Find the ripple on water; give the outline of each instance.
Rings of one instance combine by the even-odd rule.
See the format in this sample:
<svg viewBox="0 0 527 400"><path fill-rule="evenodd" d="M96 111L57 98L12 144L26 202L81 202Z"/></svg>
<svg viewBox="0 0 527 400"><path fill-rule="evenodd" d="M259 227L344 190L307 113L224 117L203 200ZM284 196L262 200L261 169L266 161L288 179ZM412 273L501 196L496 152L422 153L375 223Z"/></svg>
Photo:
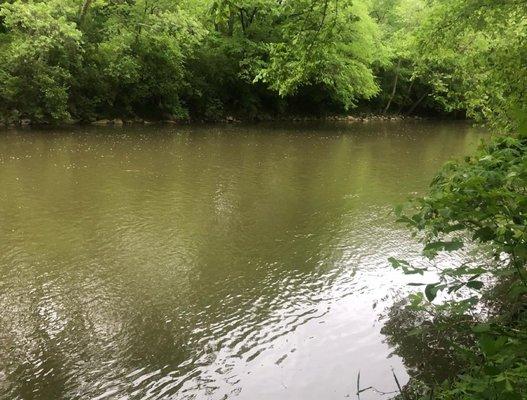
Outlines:
<svg viewBox="0 0 527 400"><path fill-rule="evenodd" d="M337 126L320 131L232 129L236 132L200 130L189 132L66 133L0 136L0 308L0 397L16 399L256 399L335 399L354 394L358 370L365 385L382 383L382 389L392 388L391 366L405 379L401 360L392 357L380 333L379 312L390 303L388 295L405 284L405 279L387 266L386 257L406 255L415 246L409 237L392 223L391 204L401 201L411 192L420 191L441 162L452 155L463 154L480 136L466 128L411 126L402 123L354 131Z"/></svg>

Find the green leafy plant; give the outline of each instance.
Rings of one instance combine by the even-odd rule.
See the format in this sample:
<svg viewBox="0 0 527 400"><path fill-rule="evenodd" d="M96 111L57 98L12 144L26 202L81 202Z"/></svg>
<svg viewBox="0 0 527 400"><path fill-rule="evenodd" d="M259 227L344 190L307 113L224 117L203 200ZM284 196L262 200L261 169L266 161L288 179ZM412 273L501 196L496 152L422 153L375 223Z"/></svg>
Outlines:
<svg viewBox="0 0 527 400"><path fill-rule="evenodd" d="M448 266L421 267L402 260L390 259L391 265L407 274L421 274L434 268L438 281L424 285L424 292L412 296L405 307L423 315L420 326L405 327L406 335L430 336L430 330L449 332L447 347L456 354L463 367L444 384L429 377L425 391L430 395L431 387L436 387L434 398L443 399L524 399L527 393L527 269L527 135L523 132L515 136L499 136L481 147L479 152L461 162L451 162L444 167L434 180L427 196L413 200L408 205L397 210L399 220L417 233L423 244L423 255L433 261L445 253L457 252L470 245L480 252L484 249L490 254L488 258L467 259L463 257L450 258ZM444 300L433 304L439 293L444 293ZM424 396L423 391L416 393L417 398ZM396 334L391 326L386 331Z"/></svg>

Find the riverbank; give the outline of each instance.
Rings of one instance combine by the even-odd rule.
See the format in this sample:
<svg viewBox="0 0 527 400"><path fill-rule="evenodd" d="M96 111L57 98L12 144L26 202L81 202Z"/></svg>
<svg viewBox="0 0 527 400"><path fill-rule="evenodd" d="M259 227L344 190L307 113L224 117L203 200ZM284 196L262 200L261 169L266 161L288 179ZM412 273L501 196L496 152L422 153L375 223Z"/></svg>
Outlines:
<svg viewBox="0 0 527 400"><path fill-rule="evenodd" d="M267 115L256 118L240 118L232 116L228 116L224 118L212 120L200 119L146 119L137 117L133 118L106 118L89 121L69 120L51 124L35 123L28 119L22 119L14 123L10 123L0 122L0 128L31 128L71 126L116 126L143 125L187 125L207 123L218 124L232 124L249 123L272 122L303 122L330 121L352 123L361 123L412 120L417 121L430 119L430 117L422 116L411 116L400 114L388 114L362 113L364 114L348 115L312 116L284 116L274 117Z"/></svg>

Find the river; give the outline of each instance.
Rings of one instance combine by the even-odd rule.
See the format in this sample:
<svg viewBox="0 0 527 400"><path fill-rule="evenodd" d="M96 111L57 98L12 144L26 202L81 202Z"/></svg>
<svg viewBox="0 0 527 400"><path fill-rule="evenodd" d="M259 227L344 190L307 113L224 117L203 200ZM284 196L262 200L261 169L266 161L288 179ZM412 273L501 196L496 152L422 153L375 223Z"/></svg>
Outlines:
<svg viewBox="0 0 527 400"><path fill-rule="evenodd" d="M389 256L405 257L419 248L404 228L395 224L391 209L414 193L423 193L434 174L445 161L472 152L486 133L459 122L390 122L354 123L329 123L170 127L157 126L0 131L0 399L269 399L310 400L355 398L359 370L361 387L373 386L384 392L396 390L392 369L403 384L407 377L403 361L394 355L380 332L383 322L379 316L405 286L407 279L389 267ZM361 395L361 400L390 398L370 389Z"/></svg>

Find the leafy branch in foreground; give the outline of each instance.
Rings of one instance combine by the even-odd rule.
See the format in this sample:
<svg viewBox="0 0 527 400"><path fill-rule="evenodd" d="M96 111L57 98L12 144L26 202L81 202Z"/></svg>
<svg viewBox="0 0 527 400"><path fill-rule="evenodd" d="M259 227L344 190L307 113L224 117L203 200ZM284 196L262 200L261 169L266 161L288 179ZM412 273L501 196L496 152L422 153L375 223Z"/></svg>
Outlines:
<svg viewBox="0 0 527 400"><path fill-rule="evenodd" d="M432 260L437 260L440 254L457 252L464 247L473 246L490 248L493 256L485 261L466 261L464 257L449 257L449 263L458 263L445 268L437 267L437 282L425 285L424 293L413 294L405 303L405 310L397 314L393 309L385 333L402 354L405 340L421 341L422 350L434 349L431 353L443 352L458 367L449 374L432 374L426 377L420 376L407 387L407 395L416 398L460 399L527 399L527 134L522 133L516 136L499 136L481 147L479 153L460 162L451 162L444 167L433 181L428 196L414 200L405 208L396 210L400 221L419 234L424 247L423 255ZM422 274L429 269L391 258L391 265L407 274ZM432 303L442 291L448 300L436 304ZM405 314L406 322L401 322L401 313Z"/></svg>

